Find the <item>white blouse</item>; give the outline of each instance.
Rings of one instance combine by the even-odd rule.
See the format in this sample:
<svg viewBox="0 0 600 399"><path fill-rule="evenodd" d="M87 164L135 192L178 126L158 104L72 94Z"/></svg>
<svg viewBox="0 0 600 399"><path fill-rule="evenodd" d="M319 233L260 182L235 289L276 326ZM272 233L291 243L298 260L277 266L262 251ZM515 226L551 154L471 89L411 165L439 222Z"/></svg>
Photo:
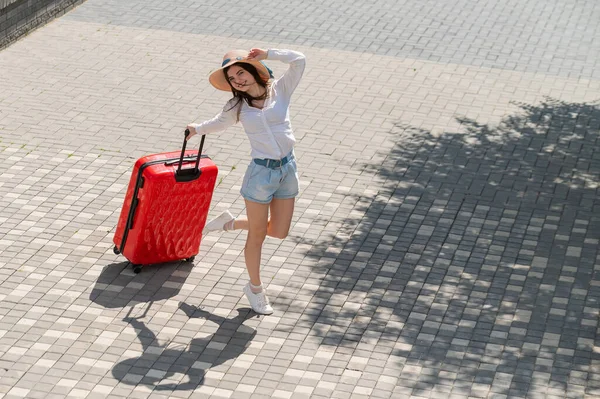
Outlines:
<svg viewBox="0 0 600 399"><path fill-rule="evenodd" d="M296 141L293 133L289 115L290 99L302 76L305 68L305 57L302 53L290 50L268 49L267 60L277 60L289 64L288 68L280 78L274 81L270 88L269 97L265 100L263 109L252 107L242 100L242 107L240 113L240 121L250 141L252 158L271 159L281 159L291 152ZM212 119L199 124L192 124L198 134L206 134L221 131L236 123L237 113L236 98L228 102L220 113Z"/></svg>

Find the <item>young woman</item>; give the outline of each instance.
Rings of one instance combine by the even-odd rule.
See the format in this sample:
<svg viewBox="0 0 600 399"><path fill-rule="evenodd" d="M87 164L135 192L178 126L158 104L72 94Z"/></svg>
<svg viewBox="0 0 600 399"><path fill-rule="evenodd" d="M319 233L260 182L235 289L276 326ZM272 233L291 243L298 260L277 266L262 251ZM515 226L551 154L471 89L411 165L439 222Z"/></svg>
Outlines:
<svg viewBox="0 0 600 399"><path fill-rule="evenodd" d="M242 229L248 231L244 254L250 282L243 288L253 310L260 314L271 314L273 311L260 278L260 266L262 246L266 235L281 239L287 236L291 223L295 198L298 193L298 174L293 150L295 142L289 116L290 99L302 76L305 66L305 56L297 51L272 49L266 50L254 48L249 52L241 50L229 51L224 57L221 67L210 74L209 81L216 89L233 92L233 98L229 100L220 113L212 119L199 124L191 123L187 127L190 131L189 139L195 134L205 134L221 131L240 121L250 141L252 160L249 164L244 177L241 192L245 200L247 217L234 218L228 210L206 224L204 232ZM266 60L278 60L290 65L279 79L274 80L271 70L261 61Z"/></svg>

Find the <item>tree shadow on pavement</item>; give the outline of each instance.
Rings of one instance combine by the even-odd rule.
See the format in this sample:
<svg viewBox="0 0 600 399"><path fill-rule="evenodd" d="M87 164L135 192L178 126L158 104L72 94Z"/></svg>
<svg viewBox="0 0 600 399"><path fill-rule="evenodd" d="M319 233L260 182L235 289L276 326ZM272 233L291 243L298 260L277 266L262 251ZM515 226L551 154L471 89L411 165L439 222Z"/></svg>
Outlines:
<svg viewBox="0 0 600 399"><path fill-rule="evenodd" d="M145 385L156 391L166 391L193 390L203 384L205 374L208 369L222 364L236 358L244 352L256 334L256 330L243 324L245 320L250 318L255 314L248 308L240 308L236 317L228 319L181 302L179 306L189 318L204 318L218 325L217 331L202 338L193 338L187 347L172 347L168 344L159 344L156 336L140 319L129 315L125 319L136 331L143 348L143 352L141 356L125 360L115 365L112 371L113 376L121 382L132 385Z"/></svg>
<svg viewBox="0 0 600 399"><path fill-rule="evenodd" d="M369 358L368 364L379 366L380 373L397 378L393 393L424 396L445 393L468 395L505 395L523 397L534 392L549 395L600 394L598 320L600 292L600 273L597 268L600 210L599 184L600 168L600 109L597 104L569 103L548 98L539 105L518 104L521 111L504 119L498 126L491 126L466 118L459 119L465 131L438 135L398 123L393 129L398 142L382 164L366 166L363 172L372 174L374 196L356 197L359 219L336 220L343 225L336 235L313 242L307 254L317 265L314 271L321 281L303 316L312 334L320 338L323 344L342 348L356 356Z"/></svg>

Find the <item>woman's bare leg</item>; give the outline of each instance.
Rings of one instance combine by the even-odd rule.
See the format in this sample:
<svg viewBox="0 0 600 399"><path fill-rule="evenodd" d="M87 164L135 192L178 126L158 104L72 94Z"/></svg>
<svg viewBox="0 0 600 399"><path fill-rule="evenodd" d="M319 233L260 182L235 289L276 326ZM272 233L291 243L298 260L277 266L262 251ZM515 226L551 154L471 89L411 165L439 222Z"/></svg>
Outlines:
<svg viewBox="0 0 600 399"><path fill-rule="evenodd" d="M269 204L262 204L246 200L247 217L244 226L248 233L244 254L247 269L250 279L250 283L255 286L261 286L260 269L262 246L267 233L268 223L268 216Z"/></svg>
<svg viewBox="0 0 600 399"><path fill-rule="evenodd" d="M270 212L270 218L268 218L266 235L276 238L283 239L287 236L291 225L295 202L294 197L289 199L273 199L269 206ZM236 217L233 228L236 229L249 230L249 223L247 217Z"/></svg>

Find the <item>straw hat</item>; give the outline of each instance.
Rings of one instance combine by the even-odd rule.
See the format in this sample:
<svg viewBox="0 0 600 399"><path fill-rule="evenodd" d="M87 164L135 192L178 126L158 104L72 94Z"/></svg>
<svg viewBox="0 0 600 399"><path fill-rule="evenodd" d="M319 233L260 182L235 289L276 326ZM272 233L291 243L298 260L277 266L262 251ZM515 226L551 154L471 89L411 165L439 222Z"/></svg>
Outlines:
<svg viewBox="0 0 600 399"><path fill-rule="evenodd" d="M259 74L264 80L265 84L268 80L273 78L273 72L261 61L251 60L247 59L248 55L248 51L244 50L233 50L226 53L223 58L222 66L219 68L211 72L209 76L209 82L216 88L223 91L231 91L231 87L227 80L223 71L226 68L236 63L245 63L253 65L257 70Z"/></svg>

